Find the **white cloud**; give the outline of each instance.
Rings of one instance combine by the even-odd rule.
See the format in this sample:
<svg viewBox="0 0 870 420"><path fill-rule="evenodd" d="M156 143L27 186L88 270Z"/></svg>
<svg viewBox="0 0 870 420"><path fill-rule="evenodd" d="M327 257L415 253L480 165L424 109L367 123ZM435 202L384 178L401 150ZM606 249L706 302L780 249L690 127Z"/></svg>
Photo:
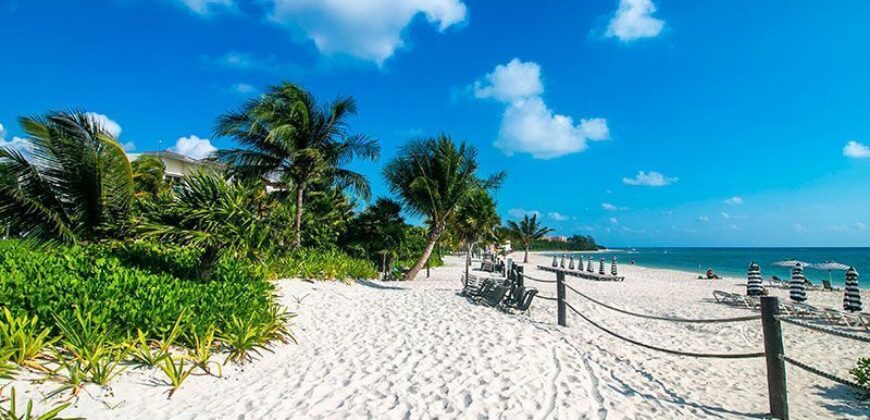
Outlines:
<svg viewBox="0 0 870 420"><path fill-rule="evenodd" d="M561 214L557 212L550 212L546 215L550 220L559 221L565 221L569 220L569 217L565 215Z"/></svg>
<svg viewBox="0 0 870 420"><path fill-rule="evenodd" d="M429 23L436 26L442 32L451 26L464 22L467 16L467 9L462 0L268 0L272 4L271 19L280 24L289 25L298 30L311 40L321 52L328 55L345 54L381 64L404 45L403 32L417 15L422 14Z"/></svg>
<svg viewBox="0 0 870 420"><path fill-rule="evenodd" d="M518 152L531 154L536 159L549 159L559 157L567 154L584 151L587 147L587 140L601 140L607 138L606 123L595 122L590 124L588 120L581 120L581 125L575 125L571 117L553 113L539 96L526 99L521 99L510 104L503 114L499 136L494 145L508 155ZM584 131L584 126L590 126L594 128L593 132ZM605 125L603 133L600 129L601 124Z"/></svg>
<svg viewBox="0 0 870 420"><path fill-rule="evenodd" d="M853 231L861 231L866 230L866 225L861 222L857 222L850 225L846 225L830 226L827 228L828 230L841 233Z"/></svg>
<svg viewBox="0 0 870 420"><path fill-rule="evenodd" d="M6 136L8 133L5 128L1 123L0 125L0 148L4 148L18 151L19 152L25 152L30 150L32 145L29 140L15 136L11 140L7 141Z"/></svg>
<svg viewBox="0 0 870 420"><path fill-rule="evenodd" d="M524 62L515 58L506 64L497 66L493 71L474 83L471 87L476 98L491 98L507 105L502 117L499 134L495 146L508 155L515 153L528 153L539 159L551 159L571 153L581 152L586 149L588 140L605 140L609 138L609 129L604 118L581 119L577 125L571 116L557 114L548 107L541 96L544 90L539 65L533 62Z"/></svg>
<svg viewBox="0 0 870 420"><path fill-rule="evenodd" d="M108 133L117 139L122 131L122 127L116 122L105 115L93 112L87 112L84 114L94 122L99 125Z"/></svg>
<svg viewBox="0 0 870 420"><path fill-rule="evenodd" d="M734 196L724 200L724 203L730 205L742 205L744 202L743 198L738 196Z"/></svg>
<svg viewBox="0 0 870 420"><path fill-rule="evenodd" d="M125 152L130 152L134 151L136 147L134 142L130 141L131 142L126 142L121 144L121 146Z"/></svg>
<svg viewBox="0 0 870 420"><path fill-rule="evenodd" d="M797 233L806 233L808 230L808 228L801 224L797 223L792 226L794 231Z"/></svg>
<svg viewBox="0 0 870 420"><path fill-rule="evenodd" d="M843 155L847 157L863 159L864 158L870 158L870 147L862 143L855 141L849 141L843 149Z"/></svg>
<svg viewBox="0 0 870 420"><path fill-rule="evenodd" d="M704 215L697 217L696 221L701 223L705 223L709 222L709 217L707 216L702 216Z"/></svg>
<svg viewBox="0 0 870 420"><path fill-rule="evenodd" d="M229 91L241 95L250 95L257 92L257 88L250 84L246 83L236 83L230 87Z"/></svg>
<svg viewBox="0 0 870 420"><path fill-rule="evenodd" d="M624 42L630 42L642 38L657 36L662 30L664 26L664 21L651 16L656 11L656 7L652 0L620 0L619 7L612 19L610 21L605 36L610 37L615 37Z"/></svg>
<svg viewBox="0 0 870 420"><path fill-rule="evenodd" d="M510 217L518 219L522 218L525 216L536 216L540 219L541 213L536 210L526 210L522 208L513 208L508 210L508 213Z"/></svg>
<svg viewBox="0 0 870 420"><path fill-rule="evenodd" d="M485 81L478 80L473 85L474 95L478 98L493 98L499 101L507 103L517 100L541 95L544 89L541 79L540 65L533 62L523 62L515 58L506 64L496 66L494 71L484 76Z"/></svg>
<svg viewBox="0 0 870 420"><path fill-rule="evenodd" d="M644 186L657 187L666 186L676 182L680 179L676 177L667 177L658 172L652 171L648 173L644 171L639 171L635 177L633 178L624 177L622 181L624 184L636 186Z"/></svg>
<svg viewBox="0 0 870 420"><path fill-rule="evenodd" d="M179 138L174 146L169 149L170 151L188 156L194 159L203 159L207 157L217 150L211 143L209 139L202 139L194 135L190 135L192 136Z"/></svg>
<svg viewBox="0 0 870 420"><path fill-rule="evenodd" d="M619 222L619 220L615 217L610 217L609 220L610 223L613 224L618 224Z"/></svg>
<svg viewBox="0 0 870 420"><path fill-rule="evenodd" d="M179 0L193 12L200 14L208 14L222 8L228 8L234 6L234 0Z"/></svg>
<svg viewBox="0 0 870 420"><path fill-rule="evenodd" d="M607 211L618 211L618 210L622 211L627 210L627 207L622 206L618 206L610 203L601 203L601 208Z"/></svg>

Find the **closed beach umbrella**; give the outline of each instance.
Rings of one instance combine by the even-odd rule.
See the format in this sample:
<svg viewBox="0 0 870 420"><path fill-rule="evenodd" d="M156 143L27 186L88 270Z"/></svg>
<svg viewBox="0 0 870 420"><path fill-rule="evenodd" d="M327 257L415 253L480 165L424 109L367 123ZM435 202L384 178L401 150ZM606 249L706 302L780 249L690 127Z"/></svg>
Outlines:
<svg viewBox="0 0 870 420"><path fill-rule="evenodd" d="M575 267L575 263L573 255L570 256L570 257L568 269L573 270Z"/></svg>
<svg viewBox="0 0 870 420"><path fill-rule="evenodd" d="M606 274L605 269L605 258L601 257L603 258L600 258L599 270L599 274L602 275Z"/></svg>
<svg viewBox="0 0 870 420"><path fill-rule="evenodd" d="M613 256L615 257L612 257L611 268L611 273L614 277L615 276L618 274L617 265L617 257Z"/></svg>
<svg viewBox="0 0 870 420"><path fill-rule="evenodd" d="M556 255L553 255L552 266L554 268L558 266L557 259Z"/></svg>
<svg viewBox="0 0 870 420"><path fill-rule="evenodd" d="M760 267L757 263L753 261L749 266L747 275L748 279L747 284L747 295L752 296L758 296L763 295L762 277Z"/></svg>
<svg viewBox="0 0 870 420"><path fill-rule="evenodd" d="M560 261L559 267L561 268L565 268L565 254L562 254Z"/></svg>
<svg viewBox="0 0 870 420"><path fill-rule="evenodd" d="M858 285L858 273L854 268L850 267L846 272L844 303L844 309L851 312L857 312L862 310L862 304L860 298L860 293Z"/></svg>
<svg viewBox="0 0 870 420"><path fill-rule="evenodd" d="M799 263L792 269L792 279L790 285L790 299L797 302L802 302L807 299L806 292L806 279L803 273L802 267Z"/></svg>

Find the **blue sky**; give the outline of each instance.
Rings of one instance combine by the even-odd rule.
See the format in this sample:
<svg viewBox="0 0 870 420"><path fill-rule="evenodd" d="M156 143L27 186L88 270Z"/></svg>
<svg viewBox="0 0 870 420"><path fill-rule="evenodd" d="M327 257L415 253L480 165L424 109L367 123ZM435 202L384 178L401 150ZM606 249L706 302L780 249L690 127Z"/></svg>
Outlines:
<svg viewBox="0 0 870 420"><path fill-rule="evenodd" d="M504 219L535 211L562 234L587 233L612 246L870 246L870 97L870 25L865 24L870 7L867 1L808 2L625 0L526 2L522 1L427 0L1 0L0 39L4 39L0 69L0 138L4 145L22 145L17 117L58 109L80 109L101 115L134 151L172 148L196 156L233 142L211 136L216 117L281 80L301 83L323 100L349 94L357 98L360 112L352 127L381 141L384 155L379 163L356 165L372 179L375 194L387 194L379 170L407 138L444 132L478 146L484 173L505 169L510 175L496 197Z"/></svg>

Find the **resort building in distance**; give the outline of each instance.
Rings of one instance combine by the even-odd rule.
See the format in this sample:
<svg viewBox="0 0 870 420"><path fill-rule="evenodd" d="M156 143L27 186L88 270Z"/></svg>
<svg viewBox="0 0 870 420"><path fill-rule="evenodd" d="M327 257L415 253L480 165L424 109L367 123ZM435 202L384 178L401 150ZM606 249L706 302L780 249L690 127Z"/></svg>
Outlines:
<svg viewBox="0 0 870 420"><path fill-rule="evenodd" d="M165 165L165 178L170 181L179 181L185 176L192 173L197 169L204 166L213 166L219 164L209 159L198 160L188 156L167 150L138 153L128 153L128 158L131 162L144 155L159 157Z"/></svg>

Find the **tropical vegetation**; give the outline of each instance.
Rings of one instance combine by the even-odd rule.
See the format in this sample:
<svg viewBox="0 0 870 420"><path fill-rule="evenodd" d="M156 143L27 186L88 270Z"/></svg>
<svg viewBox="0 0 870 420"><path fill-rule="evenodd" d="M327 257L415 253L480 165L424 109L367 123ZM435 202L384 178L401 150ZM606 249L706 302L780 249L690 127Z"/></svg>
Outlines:
<svg viewBox="0 0 870 420"><path fill-rule="evenodd" d="M533 242L544 238L552 229L542 226L537 219L537 214L534 214L530 217L526 214L519 223L515 221L508 221L507 226L509 233L520 242L524 250L524 263L528 263L528 256Z"/></svg>

